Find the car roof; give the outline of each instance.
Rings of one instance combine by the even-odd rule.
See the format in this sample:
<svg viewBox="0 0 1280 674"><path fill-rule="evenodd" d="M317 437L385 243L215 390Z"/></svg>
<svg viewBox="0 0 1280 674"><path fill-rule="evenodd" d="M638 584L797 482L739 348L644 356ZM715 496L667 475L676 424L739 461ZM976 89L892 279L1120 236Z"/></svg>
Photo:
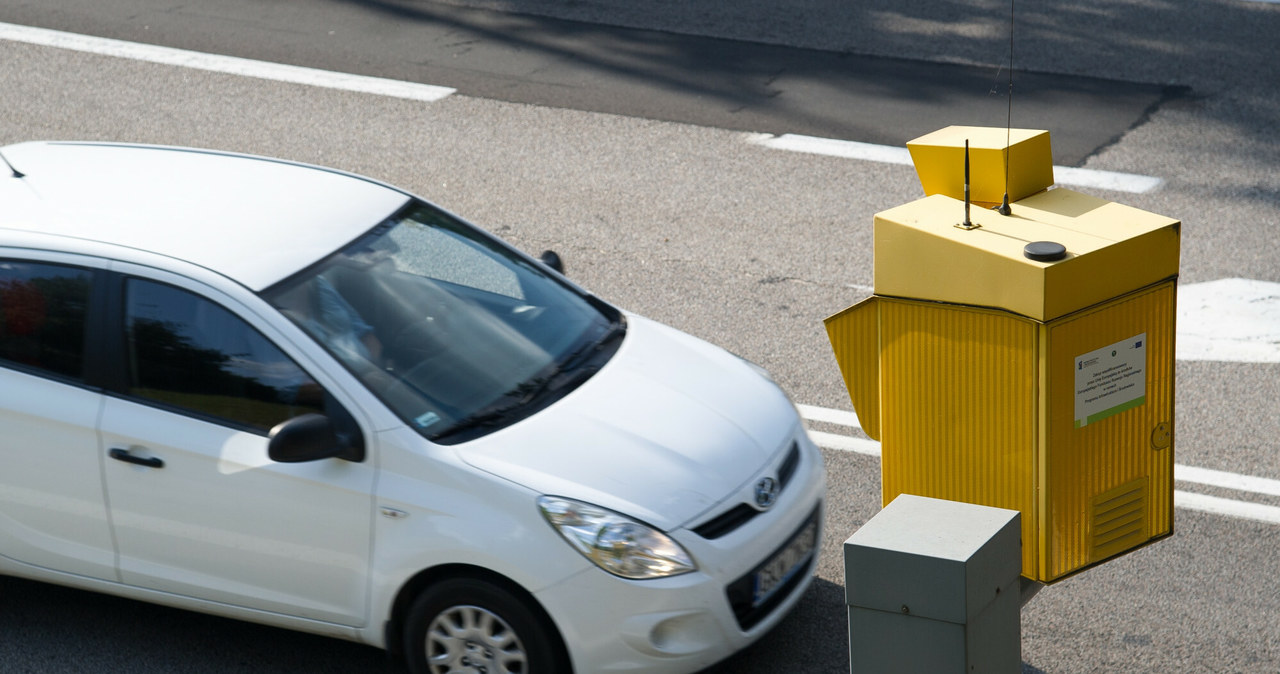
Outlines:
<svg viewBox="0 0 1280 674"><path fill-rule="evenodd" d="M40 141L0 147L0 151L20 178L0 164L0 246L6 245L5 231L30 232L76 240L80 250L86 241L144 251L194 263L228 277L257 292L320 259L360 236L404 205L410 196L385 184L343 172L279 160L197 149L125 144Z"/></svg>

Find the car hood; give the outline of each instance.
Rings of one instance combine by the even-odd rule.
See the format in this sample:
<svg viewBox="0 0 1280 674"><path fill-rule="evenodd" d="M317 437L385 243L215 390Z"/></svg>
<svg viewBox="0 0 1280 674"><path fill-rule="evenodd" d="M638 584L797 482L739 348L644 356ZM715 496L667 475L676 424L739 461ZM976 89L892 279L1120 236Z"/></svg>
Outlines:
<svg viewBox="0 0 1280 674"><path fill-rule="evenodd" d="M464 462L544 494L575 498L624 513L667 531L689 522L727 497L762 470L797 431L798 417L786 394L751 365L725 351L663 325L631 315L625 343L602 370L568 396L526 420L472 442L456 446Z"/></svg>

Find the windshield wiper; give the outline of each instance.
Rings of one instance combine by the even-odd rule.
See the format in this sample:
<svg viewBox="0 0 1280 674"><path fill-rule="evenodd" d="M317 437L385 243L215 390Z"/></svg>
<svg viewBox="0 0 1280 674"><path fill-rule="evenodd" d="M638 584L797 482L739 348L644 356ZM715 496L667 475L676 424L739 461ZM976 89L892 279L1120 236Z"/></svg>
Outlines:
<svg viewBox="0 0 1280 674"><path fill-rule="evenodd" d="M560 385L553 388L550 385L561 372L561 367L555 363L551 363L539 374L522 383L499 397L499 401L511 401L498 403L488 406L460 420L455 424L434 435L432 439L437 440L459 434L464 431L486 426L499 425L515 412L526 408L538 398L543 396L546 392L559 389Z"/></svg>
<svg viewBox="0 0 1280 674"><path fill-rule="evenodd" d="M519 386L516 390L527 390L529 398L550 391L554 391L570 386L575 386L588 376L595 373L599 368L591 367L579 369L581 365L591 359L608 344L625 335L626 329L625 323L620 320L609 323L604 333L596 340L584 343L575 349L557 363L550 364L537 376ZM527 399L520 404L527 404Z"/></svg>
<svg viewBox="0 0 1280 674"><path fill-rule="evenodd" d="M627 328L625 320L619 316L619 319L610 322L604 334L600 337L595 346L598 349L615 340L621 338L626 334Z"/></svg>
<svg viewBox="0 0 1280 674"><path fill-rule="evenodd" d="M471 415L461 420L455 424L435 434L429 438L435 441L456 435L464 431L491 425L495 425L512 412L525 405L522 403L510 403Z"/></svg>
<svg viewBox="0 0 1280 674"><path fill-rule="evenodd" d="M535 376L523 382L498 398L501 402L482 409L434 435L431 439L436 441L478 428L504 425L514 413L521 412L516 420L531 415L559 397L558 395L548 401L548 395L561 391L571 391L598 371L599 367L580 367L580 363L587 362L607 345L625 335L626 325L624 320L620 319L609 323L605 331L598 339L584 343L560 361L551 363ZM543 404L534 404L541 400Z"/></svg>
<svg viewBox="0 0 1280 674"><path fill-rule="evenodd" d="M519 396L516 400L484 408L460 420L453 425L434 435L432 439L437 440L459 434L464 431L486 426L497 425L513 412L525 407L535 397L538 391L545 389L547 379L541 377L526 381L519 386L500 397L500 399L508 399L514 396Z"/></svg>

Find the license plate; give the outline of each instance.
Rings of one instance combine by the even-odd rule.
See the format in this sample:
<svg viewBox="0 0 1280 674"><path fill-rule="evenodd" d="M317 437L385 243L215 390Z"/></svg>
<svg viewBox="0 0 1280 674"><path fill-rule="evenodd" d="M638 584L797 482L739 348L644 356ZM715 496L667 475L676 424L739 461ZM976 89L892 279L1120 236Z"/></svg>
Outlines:
<svg viewBox="0 0 1280 674"><path fill-rule="evenodd" d="M818 531L818 523L815 518L805 526L780 550L754 573L753 608L760 605L804 567L816 547Z"/></svg>

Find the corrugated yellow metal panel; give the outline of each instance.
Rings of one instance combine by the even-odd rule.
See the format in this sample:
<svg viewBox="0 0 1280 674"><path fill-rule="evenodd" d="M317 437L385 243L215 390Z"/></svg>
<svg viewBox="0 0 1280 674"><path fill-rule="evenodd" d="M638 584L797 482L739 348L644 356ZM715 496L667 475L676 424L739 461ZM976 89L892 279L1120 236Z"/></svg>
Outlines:
<svg viewBox="0 0 1280 674"><path fill-rule="evenodd" d="M1046 357L1049 395L1045 456L1043 548L1041 572L1044 580L1053 580L1172 533L1173 446L1162 430L1173 426L1174 313L1176 296L1174 282L1166 282L1049 324ZM1097 388L1084 393L1076 378L1084 357L1098 352L1103 359L1140 342L1145 356L1138 374L1136 365L1119 360L1089 384ZM1089 400L1110 388L1115 391L1107 409L1091 410ZM1140 382L1143 396L1135 398L1137 388L1126 394L1121 387Z"/></svg>
<svg viewBox="0 0 1280 674"><path fill-rule="evenodd" d="M879 361L879 321L878 306L879 298L870 297L824 320L831 344L860 424L864 432L873 439L880 440Z"/></svg>
<svg viewBox="0 0 1280 674"><path fill-rule="evenodd" d="M1037 323L1008 313L933 303L883 298L880 303L882 486L885 505L902 492L1022 511L1023 541L1036 540L1036 413ZM1029 576L1036 567L1037 545L1023 545L1023 569Z"/></svg>
<svg viewBox="0 0 1280 674"><path fill-rule="evenodd" d="M1023 575L1049 583L1173 533L1173 423L1175 282L1178 269L1180 225L1176 220L1065 189L1041 190L1052 169L1046 132L952 127L908 143L928 196L875 215L875 297L827 319L827 330L856 410L867 433L881 440L883 503L903 493L1016 509L1022 513ZM1021 183L1011 185L1012 215L972 208L972 227L956 227L963 218L963 146L970 140L975 202L1000 200L1005 152ZM1030 242L1055 242L1065 247L1066 257L1051 261L1027 259L1024 248Z"/></svg>

